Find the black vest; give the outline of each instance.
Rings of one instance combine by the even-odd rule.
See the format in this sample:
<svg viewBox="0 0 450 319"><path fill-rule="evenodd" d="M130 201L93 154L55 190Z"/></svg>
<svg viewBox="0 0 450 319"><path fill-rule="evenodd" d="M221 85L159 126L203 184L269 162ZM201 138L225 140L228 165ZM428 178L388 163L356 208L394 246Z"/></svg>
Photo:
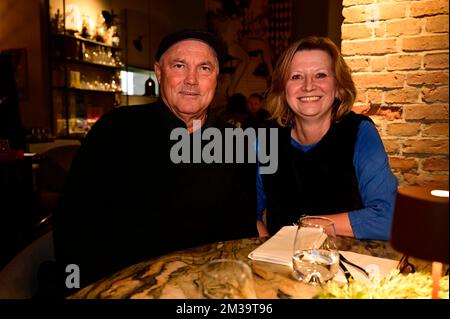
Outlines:
<svg viewBox="0 0 450 319"><path fill-rule="evenodd" d="M333 123L325 136L311 149L305 153L291 145L291 128L280 128L278 136L279 162L277 173L270 175L262 175L264 188L267 198L267 225L270 233L274 235L282 226L295 224L301 215L316 215L340 213L362 208L363 207L358 187L358 183L353 162L354 148L360 121L371 121L369 117L350 112L338 123Z"/></svg>

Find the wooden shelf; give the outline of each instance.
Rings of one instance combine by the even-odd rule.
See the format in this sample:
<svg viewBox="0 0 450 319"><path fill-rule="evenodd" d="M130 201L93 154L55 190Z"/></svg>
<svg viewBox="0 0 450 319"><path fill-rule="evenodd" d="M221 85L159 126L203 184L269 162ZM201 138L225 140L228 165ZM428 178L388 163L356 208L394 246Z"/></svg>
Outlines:
<svg viewBox="0 0 450 319"><path fill-rule="evenodd" d="M51 79L52 118L54 135L58 137L67 137L79 139L83 138L86 132L82 131L86 124L73 122L69 117L76 113L77 118L84 119L88 118L89 107L97 108L96 112L101 116L121 103L123 93L120 84L119 71L127 69L124 63L126 48L126 42L120 42L121 46L115 46L91 39L85 38L74 32L63 29L49 33L49 55L48 59ZM114 80L117 84L115 91L109 84L109 90L100 86L89 88L87 83L94 85L94 79L97 79L98 83L107 83L111 84ZM84 126L80 132L77 125ZM70 84L78 84L77 87L70 87Z"/></svg>
<svg viewBox="0 0 450 319"><path fill-rule="evenodd" d="M77 64L88 65L97 67L101 67L111 69L117 70L119 69L123 69L126 67L124 66L116 66L98 63L87 61L71 58L65 58L55 57L51 57L52 60L63 63L67 62L70 63Z"/></svg>
<svg viewBox="0 0 450 319"><path fill-rule="evenodd" d="M73 39L77 41L80 41L85 43L89 43L93 45L101 46L115 50L125 50L122 48L113 46L100 42L94 40L88 39L73 35L67 34L56 33L52 33L52 36L70 38L68 39Z"/></svg>
<svg viewBox="0 0 450 319"><path fill-rule="evenodd" d="M59 86L55 86L51 88L53 89L60 90L65 90L79 92L91 92L100 93L117 94L121 94L124 92L120 91L111 91L96 89L87 89L79 88L67 87Z"/></svg>

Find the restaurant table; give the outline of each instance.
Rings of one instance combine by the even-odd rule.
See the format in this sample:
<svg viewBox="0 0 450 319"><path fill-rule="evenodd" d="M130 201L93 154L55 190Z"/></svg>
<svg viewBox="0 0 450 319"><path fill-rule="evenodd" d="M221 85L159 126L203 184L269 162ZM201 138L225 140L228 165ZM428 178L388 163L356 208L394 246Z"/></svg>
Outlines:
<svg viewBox="0 0 450 319"><path fill-rule="evenodd" d="M204 298L201 292L199 279L202 267L210 261L216 259L236 259L244 261L249 264L253 272L256 294L258 299L274 299L311 298L319 292L321 288L305 284L295 280L290 267L266 262L250 260L247 255L267 240L267 238L251 238L213 243L168 254L157 258L153 258L131 266L84 288L69 297L69 299L88 298L131 298L142 299L149 298L164 299L168 298L199 299ZM338 237L337 242L339 249L389 259L400 260L402 254L394 250L387 241L378 241L358 240L346 237ZM430 270L430 265L426 262L410 258L417 270Z"/></svg>

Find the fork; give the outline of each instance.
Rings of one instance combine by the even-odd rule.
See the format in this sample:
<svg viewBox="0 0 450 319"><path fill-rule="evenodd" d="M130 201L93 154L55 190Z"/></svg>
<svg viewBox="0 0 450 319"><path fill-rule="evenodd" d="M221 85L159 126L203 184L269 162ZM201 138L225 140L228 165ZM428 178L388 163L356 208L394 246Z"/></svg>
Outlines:
<svg viewBox="0 0 450 319"><path fill-rule="evenodd" d="M341 260L346 263L356 268L362 272L368 277L370 276L368 272L362 267L358 265L355 264L347 259L340 253L339 252L340 260Z"/></svg>
<svg viewBox="0 0 450 319"><path fill-rule="evenodd" d="M341 259L339 262L339 265L343 272L348 282L351 280L349 279L353 279L353 277L349 271L345 266L342 261Z"/></svg>

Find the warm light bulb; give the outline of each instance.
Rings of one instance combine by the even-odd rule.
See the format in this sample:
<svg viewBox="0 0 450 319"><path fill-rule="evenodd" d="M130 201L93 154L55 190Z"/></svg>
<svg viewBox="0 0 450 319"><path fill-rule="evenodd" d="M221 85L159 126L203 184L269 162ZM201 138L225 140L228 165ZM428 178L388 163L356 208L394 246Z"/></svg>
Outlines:
<svg viewBox="0 0 450 319"><path fill-rule="evenodd" d="M449 191L443 190L432 190L431 193L431 195L439 197L447 197L448 199L449 195Z"/></svg>

